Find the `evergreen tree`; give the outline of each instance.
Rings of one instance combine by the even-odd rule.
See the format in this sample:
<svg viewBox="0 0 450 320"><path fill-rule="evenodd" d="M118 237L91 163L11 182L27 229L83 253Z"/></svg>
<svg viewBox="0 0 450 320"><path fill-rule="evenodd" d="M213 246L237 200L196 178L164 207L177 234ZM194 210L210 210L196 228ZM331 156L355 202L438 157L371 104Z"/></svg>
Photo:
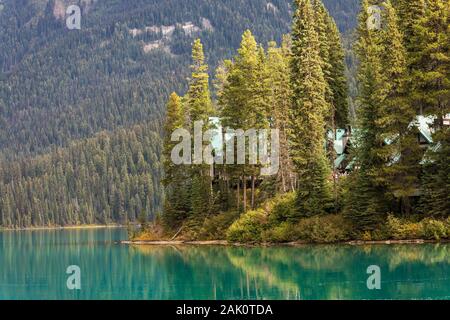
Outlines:
<svg viewBox="0 0 450 320"><path fill-rule="evenodd" d="M163 221L169 229L177 228L186 218L190 209L188 184L189 180L184 165L178 165L174 164L171 158L172 150L177 142L171 142L171 136L174 131L185 126L185 116L182 105L181 99L176 93L172 93L167 104L167 110L166 119L164 127L164 139L163 158L165 177L163 181L165 189L165 199Z"/></svg>
<svg viewBox="0 0 450 320"><path fill-rule="evenodd" d="M208 66L206 65L202 42L198 39L194 41L192 49L191 77L187 94L187 102L189 119L193 128L193 121L204 121L205 126L209 120L209 118L213 113L212 103L210 98L209 83Z"/></svg>
<svg viewBox="0 0 450 320"><path fill-rule="evenodd" d="M403 35L404 39L404 44L406 49L408 53L412 53L417 52L416 43L415 44L416 34L416 25L422 17L424 13L425 4L424 0L394 0L393 4L397 13L399 27Z"/></svg>
<svg viewBox="0 0 450 320"><path fill-rule="evenodd" d="M421 207L423 213L428 216L446 218L450 217L450 192L449 194L450 186L450 128L444 128L437 133L435 137L438 142L434 144L432 148L428 152L426 156L424 180L423 185L423 194L421 198Z"/></svg>
<svg viewBox="0 0 450 320"><path fill-rule="evenodd" d="M331 104L333 109L334 119L333 121L334 127L341 128L345 128L349 126L349 115L348 92L348 87L345 72L345 67L344 58L345 56L340 35L335 22L332 17L329 16L327 22L327 30L326 28L327 39L329 43L329 59L330 67L329 84L332 95Z"/></svg>
<svg viewBox="0 0 450 320"><path fill-rule="evenodd" d="M251 32L248 30L243 33L241 44L238 53L229 69L226 85L224 87L220 103L222 106L221 114L222 120L222 125L226 128L237 130L243 130L268 128L269 124L268 119L268 94L269 90L267 78L267 67L265 54L263 50L257 43ZM254 187L256 176L259 175L258 166L249 164L249 139L246 139L245 164L239 165L233 165L233 168L228 168L228 172L232 175L237 183L237 206L240 207L240 186L242 181L242 207L245 212L248 206L247 195L247 189L248 177L251 177L252 185L251 194L252 204L254 205L255 190Z"/></svg>
<svg viewBox="0 0 450 320"><path fill-rule="evenodd" d="M183 128L185 124L185 115L183 111L181 99L174 91L170 96L167 106L166 116L164 128L164 159L165 179L165 183L168 184L172 183L174 178L176 174L175 172L177 167L171 159L171 153L173 148L177 142L171 142L171 135L176 129Z"/></svg>
<svg viewBox="0 0 450 320"><path fill-rule="evenodd" d="M347 202L345 215L353 224L356 231L373 230L383 221L388 209L387 187L382 173L387 161L383 133L379 127L379 122L383 115L383 110L381 104L385 100L386 93L383 87L383 69L381 57L383 50L381 45L382 31L375 29L369 29L367 25L369 4L368 0L363 0L359 17L358 36L358 41L355 48L359 61L358 75L359 85L358 100L359 104L358 113L358 131L356 135L357 146L355 151L356 173L352 180L351 193Z"/></svg>
<svg viewBox="0 0 450 320"><path fill-rule="evenodd" d="M287 35L283 37L281 48L276 47L276 43L270 42L267 55L268 74L268 78L270 85L270 94L269 99L271 108L269 113L272 117L273 127L279 129L280 147L280 167L276 179L276 186L275 193L283 193L295 190L296 183L296 179L292 162L289 152L288 137L288 124L292 93L290 83L291 79L290 72L291 48L291 38Z"/></svg>
<svg viewBox="0 0 450 320"><path fill-rule="evenodd" d="M322 68L323 62L320 55L321 49L317 32L315 28L315 16L313 6L309 0L297 0L292 31L292 50L291 71L293 96L290 117L290 149L293 162L298 176L297 201L298 214L302 216L308 216L325 213L331 196L329 182L330 172L324 147L325 141L325 134L326 118L329 108L325 95L327 91L327 85Z"/></svg>
<svg viewBox="0 0 450 320"><path fill-rule="evenodd" d="M450 31L450 24L449 20L450 4L448 0L438 0L428 1L425 2L425 8L424 15L414 24L413 29L415 33L414 41L417 46L417 52L413 52L411 59L412 71L411 75L414 80L413 92L412 93L415 104L419 106L418 113L426 115L432 115L437 118L436 129L442 128L443 124L443 117L450 112Z"/></svg>
<svg viewBox="0 0 450 320"><path fill-rule="evenodd" d="M348 92L345 74L344 53L338 29L334 20L330 15L321 0L311 0L315 13L315 28L319 37L320 49L320 54L322 61L322 69L327 85L325 95L330 108L327 118L329 128L339 127L344 128L349 125L348 120Z"/></svg>
<svg viewBox="0 0 450 320"><path fill-rule="evenodd" d="M411 211L410 197L415 194L419 185L418 177L420 172L419 163L421 159L421 153L417 141L418 131L416 127L412 125L415 121L415 110L410 104L407 89L407 54L403 42L403 38L398 26L398 19L394 9L389 0L383 4L383 23L382 38L380 44L383 50L381 60L383 67L383 81L386 97L382 104L381 117L377 123L379 130L383 133L385 141L391 142L384 148L386 153L385 158L390 159L383 169L383 175L392 194L399 199L401 212L408 215Z"/></svg>
<svg viewBox="0 0 450 320"><path fill-rule="evenodd" d="M416 36L416 41L419 51L413 55L413 65L412 76L416 79L413 89L413 97L415 101L421 108L421 113L432 117L436 120L432 126L433 134L433 146L427 155L429 159L426 164L423 189L424 193L422 198L423 210L426 214L445 217L449 217L448 202L448 192L450 172L449 159L449 141L450 131L448 126L444 126L444 117L450 113L450 2L442 0L425 1L425 7L424 14L415 26Z"/></svg>
<svg viewBox="0 0 450 320"><path fill-rule="evenodd" d="M192 54L192 63L191 67L192 73L187 94L186 101L188 115L189 127L193 136L194 132L194 126L196 121L203 121L202 133L211 128L209 119L213 114L212 102L210 97L209 82L208 67L206 63L202 44L199 38L193 43ZM192 209L191 211L194 221L200 217L210 213L213 198L211 182L210 167L202 162L202 164L193 164L190 169L191 193L191 201Z"/></svg>

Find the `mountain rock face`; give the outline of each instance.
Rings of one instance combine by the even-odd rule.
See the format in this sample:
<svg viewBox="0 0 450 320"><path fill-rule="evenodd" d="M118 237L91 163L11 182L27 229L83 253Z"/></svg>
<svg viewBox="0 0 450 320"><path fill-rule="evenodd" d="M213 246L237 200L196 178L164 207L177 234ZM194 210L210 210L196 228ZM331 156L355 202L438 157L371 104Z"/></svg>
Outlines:
<svg viewBox="0 0 450 320"><path fill-rule="evenodd" d="M219 61L230 56L239 45L242 33L247 29L251 29L259 42L280 41L283 34L290 31L292 4L287 0L163 0L84 0L80 1L62 0L0 0L0 167L6 168L13 161L23 164L15 170L16 176L12 176L5 170L0 170L0 210L13 205L5 200L13 197L15 183L44 177L51 164L57 166L55 148L71 148L79 140L95 137L99 132L106 131L114 137L118 130L131 130L131 126L151 124L152 130L158 132L166 99L173 90L183 95L189 71L191 44L196 37L202 39L212 75ZM103 196L104 202L101 206L90 200L89 209L77 200L77 182L72 180L73 186L67 193L73 199L60 199L60 211L65 203L72 203L78 216L82 216L79 210L95 214L102 207L103 215L114 207L124 210L119 203L130 196L125 186L122 194L116 194L114 199ZM355 24L359 0L326 0L325 4L336 19L341 32L349 34ZM150 170L144 162L151 166L149 156L140 164L142 173L134 172L140 154L145 154L138 145L143 143L139 140L131 148L133 155L128 162L116 162L126 167L113 169L115 163L107 163L118 176L124 170L140 177L160 166L156 165ZM68 6L77 2L81 8L81 30L69 30L66 24ZM148 206L148 189L138 195L140 200L134 199L135 218L143 207L147 214L160 208ZM34 218L19 225L56 223L60 224L75 223L71 218L47 221L43 218ZM30 209L20 208L15 211L15 215L25 214L35 206L30 199ZM94 138L89 144L100 144L92 149L102 152L101 139ZM91 149L87 148L85 160L89 163ZM80 221L108 221L91 217ZM33 186L43 189L44 181ZM0 226L13 223L0 220ZM70 162L76 158L60 156ZM85 170L96 170L94 165ZM116 184L127 186L127 181ZM113 190L102 190L106 195ZM52 172L55 176L67 174ZM113 212L110 217L120 216ZM44 161L46 165L35 165ZM113 147L107 153L115 152ZM155 197L162 196L157 191ZM159 161L155 155L152 160Z"/></svg>

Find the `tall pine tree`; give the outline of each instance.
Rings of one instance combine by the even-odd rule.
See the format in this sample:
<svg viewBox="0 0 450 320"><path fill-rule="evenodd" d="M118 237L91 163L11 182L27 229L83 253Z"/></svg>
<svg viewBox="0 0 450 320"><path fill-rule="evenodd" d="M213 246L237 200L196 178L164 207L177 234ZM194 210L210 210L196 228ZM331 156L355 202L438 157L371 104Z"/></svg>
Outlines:
<svg viewBox="0 0 450 320"><path fill-rule="evenodd" d="M413 57L413 67L412 76L416 79L413 96L424 114L431 116L435 119L433 126L433 145L426 156L430 160L426 162L424 178L423 194L422 198L423 210L426 214L445 217L449 217L449 194L450 176L449 153L450 129L444 125L444 117L450 113L450 2L445 0L426 0L424 14L415 27L419 51Z"/></svg>
<svg viewBox="0 0 450 320"><path fill-rule="evenodd" d="M241 44L237 54L229 68L227 79L220 97L222 123L225 128L245 131L251 129L257 130L269 127L268 116L268 104L269 84L266 80L267 76L267 72L266 57L263 49L259 47L254 37L251 32L248 30L243 33ZM249 203L247 196L247 185L251 176L251 204L254 205L255 191L254 185L259 173L258 165L249 165L249 140L246 138L246 152L245 156L246 164L234 165L228 168L228 172L237 183L237 195L236 200L238 209L242 208L246 211ZM237 156L235 153L235 158L233 162L236 163ZM242 198L240 194L242 184ZM242 206L239 204L242 199Z"/></svg>
<svg viewBox="0 0 450 320"><path fill-rule="evenodd" d="M358 130L356 136L355 167L357 171L352 178L352 185L345 211L345 215L353 224L355 231L359 232L373 230L382 222L388 210L387 186L382 173L387 161L383 131L380 130L379 123L383 116L383 109L381 104L385 98L383 68L381 56L383 51L382 42L382 30L368 28L369 10L369 1L363 0L359 17L358 34L358 40L355 50L359 60L358 75L359 86L358 97Z"/></svg>
<svg viewBox="0 0 450 320"><path fill-rule="evenodd" d="M202 42L198 39L194 41L192 52L192 63L191 68L192 72L186 99L186 103L188 115L189 127L193 136L194 132L195 121L203 121L202 134L211 127L209 120L214 112L210 96L209 83L208 66L206 65ZM192 216L195 221L206 214L210 213L213 199L211 181L210 166L203 162L200 164L192 164L190 174L192 183L191 194Z"/></svg>
<svg viewBox="0 0 450 320"><path fill-rule="evenodd" d="M178 228L186 218L190 210L189 195L189 178L186 174L185 166L177 165L172 161L171 156L172 150L177 143L171 141L171 136L174 131L185 126L186 117L182 105L181 99L176 93L172 93L167 104L166 118L164 128L164 135L163 158L165 177L163 181L165 189L165 197L163 221L168 229Z"/></svg>
<svg viewBox="0 0 450 320"><path fill-rule="evenodd" d="M296 5L292 30L292 55L291 66L292 96L292 105L290 115L290 149L293 162L298 176L297 203L298 216L310 216L325 213L330 202L331 192L329 181L331 174L325 152L325 129L326 123L325 119L330 109L325 96L327 89L327 83L322 68L324 64L321 55L321 46L315 26L315 12L310 0L296 0Z"/></svg>
<svg viewBox="0 0 450 320"><path fill-rule="evenodd" d="M410 197L416 194L419 184L418 178L420 171L421 150L417 141L418 131L416 126L412 125L415 121L415 109L411 106L408 94L407 52L403 44L403 36L399 29L396 11L389 0L383 3L383 12L382 16L383 22L382 39L380 44L382 48L381 60L383 67L385 99L382 103L381 117L378 121L379 130L383 133L385 141L389 142L385 147L386 157L389 162L385 165L383 173L390 191L398 201L400 211L404 214L411 213Z"/></svg>

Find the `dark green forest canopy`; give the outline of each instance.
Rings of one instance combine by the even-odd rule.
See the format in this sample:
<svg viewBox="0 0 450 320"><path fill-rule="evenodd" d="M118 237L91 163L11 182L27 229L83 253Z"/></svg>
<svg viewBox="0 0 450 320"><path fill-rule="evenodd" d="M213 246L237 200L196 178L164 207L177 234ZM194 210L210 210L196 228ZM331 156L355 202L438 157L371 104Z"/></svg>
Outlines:
<svg viewBox="0 0 450 320"><path fill-rule="evenodd" d="M162 172L160 154L161 143L159 135L152 127L148 126L135 126L127 130L119 129L113 135L103 131L92 138L77 142L66 148L59 148L45 155L8 163L0 163L0 226L7 227L54 226L67 225L126 223L143 217L151 219L160 210L163 193L161 186Z"/></svg>
<svg viewBox="0 0 450 320"><path fill-rule="evenodd" d="M244 30L251 29L260 43L266 43L271 40L280 41L282 35L289 31L292 12L290 1L284 0L262 1L227 0L221 1L192 0L146 1L100 1L83 6L82 29L77 31L67 29L63 18L55 18L55 7L64 3L58 0L22 0L16 1L4 0L0 20L0 153L10 158L18 154L34 154L44 152L54 145L64 146L73 139L88 137L102 130L113 130L119 127L161 118L166 97L173 91L184 92L189 63L190 47L194 37L200 37L205 46L207 61L212 72L220 59L228 58L239 45L240 37ZM354 26L358 0L329 0L324 2L335 16L340 29L346 32ZM142 32L147 27L176 26L169 36L163 36L161 30ZM145 45L154 44L161 39L160 48L145 52ZM192 32L186 31L189 22L195 27ZM134 28L138 34L132 34Z"/></svg>
<svg viewBox="0 0 450 320"><path fill-rule="evenodd" d="M64 8L73 2L64 0L1 0L0 13L0 226L21 227L43 225L89 224L134 221L141 215L152 217L161 210L163 193L160 183L162 172L160 160L161 149L160 134L165 102L170 92L186 93L189 70L191 44L196 37L202 39L211 77L219 61L232 56L238 47L244 30L251 29L259 43L266 44L273 39L281 43L282 35L290 32L292 13L291 0L223 0L219 1L205 0L116 0L82 1L82 30L68 30L65 25ZM355 24L359 0L325 0L325 4L335 18L341 32L349 35Z"/></svg>

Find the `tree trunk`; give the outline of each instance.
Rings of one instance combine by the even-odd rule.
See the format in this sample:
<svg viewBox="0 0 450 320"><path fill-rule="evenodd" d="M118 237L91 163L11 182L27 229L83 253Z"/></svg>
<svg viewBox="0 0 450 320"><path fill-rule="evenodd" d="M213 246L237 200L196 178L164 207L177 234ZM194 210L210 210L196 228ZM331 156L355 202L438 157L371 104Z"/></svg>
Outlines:
<svg viewBox="0 0 450 320"><path fill-rule="evenodd" d="M411 204L410 199L408 196L404 196L400 198L401 211L403 215L408 216L410 215L411 211Z"/></svg>
<svg viewBox="0 0 450 320"><path fill-rule="evenodd" d="M225 175L225 182L226 198L226 206L227 210L229 209L230 205L230 184L228 175Z"/></svg>
<svg viewBox="0 0 450 320"><path fill-rule="evenodd" d="M335 113L333 116L333 133L334 137L333 138L331 151L332 153L333 181L334 204L335 213L337 214L338 192L337 191L337 169L335 165L336 157L336 153L334 147L334 141L337 137L337 129L335 123Z"/></svg>
<svg viewBox="0 0 450 320"><path fill-rule="evenodd" d="M240 183L241 177L238 178L237 189L237 211L240 212Z"/></svg>
<svg viewBox="0 0 450 320"><path fill-rule="evenodd" d="M251 180L252 184L251 185L251 208L254 209L255 207L255 177L256 176L252 175Z"/></svg>
<svg viewBox="0 0 450 320"><path fill-rule="evenodd" d="M243 179L243 208L244 214L247 210L247 178L244 174Z"/></svg>

